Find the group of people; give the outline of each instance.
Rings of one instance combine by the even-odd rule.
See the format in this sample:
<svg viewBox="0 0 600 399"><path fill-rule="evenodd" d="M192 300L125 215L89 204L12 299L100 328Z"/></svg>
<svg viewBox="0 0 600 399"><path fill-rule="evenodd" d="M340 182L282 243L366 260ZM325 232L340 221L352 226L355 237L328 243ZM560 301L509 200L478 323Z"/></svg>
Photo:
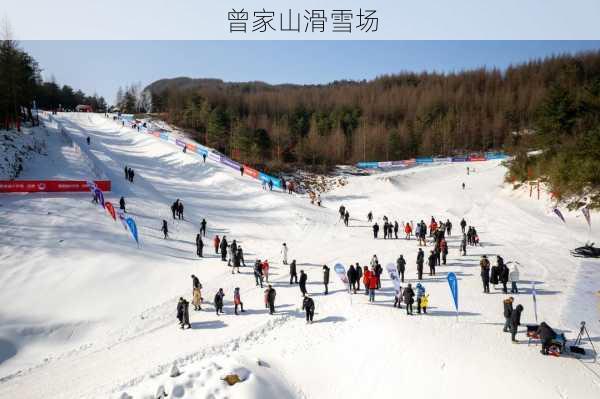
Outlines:
<svg viewBox="0 0 600 399"><path fill-rule="evenodd" d="M171 210L173 219L185 220L184 219L184 207L183 203L180 199L176 199L176 200L171 206Z"/></svg>
<svg viewBox="0 0 600 399"><path fill-rule="evenodd" d="M340 216L339 220L343 220L345 226L348 226L349 224L349 219L350 215L349 212L344 205L341 205L338 211L338 212Z"/></svg>
<svg viewBox="0 0 600 399"><path fill-rule="evenodd" d="M124 170L125 179L131 183L133 183L135 174L133 169L125 165Z"/></svg>
<svg viewBox="0 0 600 399"><path fill-rule="evenodd" d="M508 294L508 290L507 283L511 282L511 293L518 294L518 288L517 284L519 280L519 271L517 263L512 263L511 268L506 265L502 257L498 255L496 258L496 265L492 266L487 256L488 255L483 255L480 260L480 275L482 280L483 290L484 293L490 293L490 282L496 288L496 284L502 284L502 291L504 294Z"/></svg>

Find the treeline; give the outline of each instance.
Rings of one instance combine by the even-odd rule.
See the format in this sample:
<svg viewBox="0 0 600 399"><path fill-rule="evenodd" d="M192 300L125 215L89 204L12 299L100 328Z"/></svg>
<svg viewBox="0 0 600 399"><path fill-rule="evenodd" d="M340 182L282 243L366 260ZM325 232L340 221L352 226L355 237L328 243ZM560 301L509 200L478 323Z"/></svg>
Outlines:
<svg viewBox="0 0 600 399"><path fill-rule="evenodd" d="M20 121L33 120L33 112L34 104L40 109L55 109L72 110L79 104L91 105L96 110L103 111L107 108L104 98L96 96L87 96L79 90L75 90L67 85L60 87L54 82L43 82L39 66L35 59L19 47L14 40L5 39L0 41L0 128L7 129L18 126Z"/></svg>
<svg viewBox="0 0 600 399"><path fill-rule="evenodd" d="M480 69L449 74L427 73L405 73L383 76L371 81L340 81L325 85L269 85L261 82L227 83L212 79L197 80L181 78L158 81L145 88L151 95L152 109L173 124L195 132L198 140L244 162L269 164L278 167L294 164L311 165L328 165L366 160L398 160L423 155L440 155L497 149L508 149L518 144L520 134L535 128L536 116L552 88L559 82L567 82L573 90L580 90L600 78L600 51L573 55L565 55L535 60L500 71L496 69Z"/></svg>

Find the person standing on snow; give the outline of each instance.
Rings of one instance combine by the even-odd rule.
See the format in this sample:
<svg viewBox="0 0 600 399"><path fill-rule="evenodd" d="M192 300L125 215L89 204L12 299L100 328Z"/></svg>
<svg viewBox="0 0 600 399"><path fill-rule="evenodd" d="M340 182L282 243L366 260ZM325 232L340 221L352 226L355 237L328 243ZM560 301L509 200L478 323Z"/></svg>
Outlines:
<svg viewBox="0 0 600 399"><path fill-rule="evenodd" d="M225 294L222 288L219 288L218 292L215 295L214 300L214 304L217 317L220 313L224 315L223 306L223 302Z"/></svg>
<svg viewBox="0 0 600 399"><path fill-rule="evenodd" d="M499 282L499 267L497 264L493 266L491 266L490 281L496 291L497 287L496 287Z"/></svg>
<svg viewBox="0 0 600 399"><path fill-rule="evenodd" d="M243 307L243 302L241 301L240 288L238 287L237 286L234 290L234 311L235 315L238 315L238 306L240 306L241 310L241 312L245 312L244 308Z"/></svg>
<svg viewBox="0 0 600 399"><path fill-rule="evenodd" d="M372 269L369 277L368 284L369 302L375 302L375 292L378 287L378 284L379 280L377 276L376 271Z"/></svg>
<svg viewBox="0 0 600 399"><path fill-rule="evenodd" d="M406 235L405 238L406 240L410 240L410 239L412 232L412 228L408 222L407 222L404 229Z"/></svg>
<svg viewBox="0 0 600 399"><path fill-rule="evenodd" d="M263 288L263 281L262 266L261 261L262 260L258 259L255 261L254 268L254 274L256 283L256 287L260 285L260 288Z"/></svg>
<svg viewBox="0 0 600 399"><path fill-rule="evenodd" d="M417 311L418 314L421 314L422 304L422 300L425 295L425 290L424 286L420 283L417 283L416 288ZM425 312L426 314L426 309Z"/></svg>
<svg viewBox="0 0 600 399"><path fill-rule="evenodd" d="M330 269L327 265L323 265L323 283L325 288L324 295L327 295L328 293L328 288L330 272Z"/></svg>
<svg viewBox="0 0 600 399"><path fill-rule="evenodd" d="M173 219L176 219L176 215L178 207L178 201L180 200L176 200L171 206L171 208Z"/></svg>
<svg viewBox="0 0 600 399"><path fill-rule="evenodd" d="M187 324L187 328L191 328L191 325L189 321L189 302L184 299L180 297L177 307L177 316L180 322L180 329L184 329Z"/></svg>
<svg viewBox="0 0 600 399"><path fill-rule="evenodd" d="M123 196L121 196L119 202L119 206L121 210L123 210L124 213L126 213L126 205L125 200Z"/></svg>
<svg viewBox="0 0 600 399"><path fill-rule="evenodd" d="M424 254L423 250L419 247L418 251L416 263L417 265L417 272L418 280L422 280L423 270L424 258Z"/></svg>
<svg viewBox="0 0 600 399"><path fill-rule="evenodd" d="M307 279L307 275L302 269L300 272L299 287L301 291L303 297L307 292L306 287Z"/></svg>
<svg viewBox="0 0 600 399"><path fill-rule="evenodd" d="M407 287L403 290L403 294L402 294L406 307L407 315L412 315L413 313L413 306L415 293L410 283L409 283Z"/></svg>
<svg viewBox="0 0 600 399"><path fill-rule="evenodd" d="M349 216L350 216L348 211L346 209L344 216L344 223L347 228L348 226L349 220Z"/></svg>
<svg viewBox="0 0 600 399"><path fill-rule="evenodd" d="M221 256L221 260L224 261L226 261L227 252L228 244L225 236L224 235L220 243Z"/></svg>
<svg viewBox="0 0 600 399"><path fill-rule="evenodd" d="M349 290L355 294L356 294L356 286L357 274L356 270L352 264L351 264L346 274L348 279L349 285Z"/></svg>
<svg viewBox="0 0 600 399"><path fill-rule="evenodd" d="M298 280L296 266L296 261L294 258L291 263L289 267L290 281L290 285L294 283L298 284Z"/></svg>
<svg viewBox="0 0 600 399"><path fill-rule="evenodd" d="M282 257L282 263L285 265L289 264L288 263L288 248L286 244L287 243L283 243L281 251Z"/></svg>
<svg viewBox="0 0 600 399"><path fill-rule="evenodd" d="M201 300L202 302L201 292L202 286L199 280L196 276L192 274L191 276L193 284L193 288L192 303L194 306L194 310L197 311L201 310Z"/></svg>
<svg viewBox="0 0 600 399"><path fill-rule="evenodd" d="M372 226L373 230L374 238L376 239L378 238L379 226L376 221L376 223Z"/></svg>
<svg viewBox="0 0 600 399"><path fill-rule="evenodd" d="M240 264L244 266L242 267L246 267L243 252L243 250L241 246L239 246L237 250L237 254L236 255L238 262L238 269ZM239 268L238 271L239 273Z"/></svg>
<svg viewBox="0 0 600 399"><path fill-rule="evenodd" d="M399 239L398 238L399 225L397 221L395 221L394 224L394 233L395 239Z"/></svg>
<svg viewBox="0 0 600 399"><path fill-rule="evenodd" d="M369 223L372 222L373 216L373 215L371 211L370 210L367 216L367 218Z"/></svg>
<svg viewBox="0 0 600 399"><path fill-rule="evenodd" d="M404 277L406 262L402 255L400 255L396 263L397 271L401 279L401 283L404 283Z"/></svg>
<svg viewBox="0 0 600 399"><path fill-rule="evenodd" d="M306 321L307 325L308 323L312 324L313 322L315 307L314 300L307 295L305 295L303 300L302 309L303 310L305 310L306 314Z"/></svg>
<svg viewBox="0 0 600 399"><path fill-rule="evenodd" d="M184 206L182 202L180 201L178 205L178 209L177 210L178 216L180 220L185 220L184 217L183 212L184 214Z"/></svg>
<svg viewBox="0 0 600 399"><path fill-rule="evenodd" d="M490 263L486 255L483 255L480 261L480 263L481 273L480 273L483 285L484 293L488 293L490 292L489 288L490 280Z"/></svg>
<svg viewBox="0 0 600 399"><path fill-rule="evenodd" d="M511 294L519 294L517 284L519 281L519 270L517 265L516 263L512 265L508 276L511 283Z"/></svg>
<svg viewBox="0 0 600 399"><path fill-rule="evenodd" d="M272 191L273 187L273 183L272 179L269 179L268 183L269 191Z"/></svg>
<svg viewBox="0 0 600 399"><path fill-rule="evenodd" d="M215 250L215 254L218 254L219 252L220 243L220 239L218 235L216 235L213 241L214 248Z"/></svg>
<svg viewBox="0 0 600 399"><path fill-rule="evenodd" d="M520 320L521 314L524 308L520 303L512 312L511 315L511 340L514 344L519 342L516 340L516 336L518 328L520 324Z"/></svg>
<svg viewBox="0 0 600 399"><path fill-rule="evenodd" d="M460 250L460 254L463 256L466 256L467 238L466 234L463 234L463 238L462 238L459 250Z"/></svg>
<svg viewBox="0 0 600 399"><path fill-rule="evenodd" d="M239 251L237 249L233 254L232 273L233 275L235 270L239 275L240 271L239 269L241 264L241 260L239 255Z"/></svg>
<svg viewBox="0 0 600 399"><path fill-rule="evenodd" d="M363 271L361 267L358 262L357 262L355 266L356 274L356 282L357 290L359 291L361 290L360 286L360 282L362 277Z"/></svg>
<svg viewBox="0 0 600 399"><path fill-rule="evenodd" d="M163 220L162 223L161 231L162 231L164 235L164 239L167 239L168 237L168 224L166 220Z"/></svg>
<svg viewBox="0 0 600 399"><path fill-rule="evenodd" d="M266 295L269 308L269 312L272 316L275 312L275 306L276 290L270 285L269 285L267 290L267 294Z"/></svg>
<svg viewBox="0 0 600 399"><path fill-rule="evenodd" d="M203 247L204 245L200 234L199 232L196 236L196 246L197 250L196 252L198 257L203 257Z"/></svg>
<svg viewBox="0 0 600 399"><path fill-rule="evenodd" d="M463 234L465 234L465 229L467 225L467 224L464 218L463 218L460 223L461 229Z"/></svg>
<svg viewBox="0 0 600 399"><path fill-rule="evenodd" d="M365 289L365 295L368 295L369 291L368 285L369 287L369 281L371 277L371 272L366 265L363 268L363 282Z"/></svg>
<svg viewBox="0 0 600 399"><path fill-rule="evenodd" d="M446 228L446 232L449 238L451 236L452 224L449 220L448 218L445 224Z"/></svg>
<svg viewBox="0 0 600 399"><path fill-rule="evenodd" d="M262 268L262 274L266 282L269 283L269 270L270 266L269 265L268 260L265 259L264 263L263 261L261 266Z"/></svg>
<svg viewBox="0 0 600 399"><path fill-rule="evenodd" d="M231 244L226 248L227 252L227 266L232 266L232 262L234 257L234 255L237 245L235 245L235 240L233 240L232 244ZM233 269L232 272L233 274Z"/></svg>
<svg viewBox="0 0 600 399"><path fill-rule="evenodd" d="M430 271L429 275L431 276L435 276L436 256L434 252L435 251L430 251L430 254L428 258L428 264ZM418 289L418 284L417 287Z"/></svg>
<svg viewBox="0 0 600 399"><path fill-rule="evenodd" d="M339 220L343 220L343 217L344 219L346 209L344 205L342 205L340 206L338 211L340 216Z"/></svg>
<svg viewBox="0 0 600 399"><path fill-rule="evenodd" d="M514 298L511 296L503 301L503 313L505 320L504 326L503 328L503 332L508 332L510 331L511 323L511 315L513 311L513 304Z"/></svg>
<svg viewBox="0 0 600 399"><path fill-rule="evenodd" d="M501 281L503 287L502 289L504 294L508 294L507 284L509 280L509 271L508 267L504 264L503 258L501 256L497 256L497 263L499 266L499 275L500 283Z"/></svg>
<svg viewBox="0 0 600 399"><path fill-rule="evenodd" d="M447 261L447 259L448 249L447 242L443 237L440 241L439 245L442 257L442 261L443 265L446 265Z"/></svg>
<svg viewBox="0 0 600 399"><path fill-rule="evenodd" d="M383 225L383 229L384 239L387 239L388 237L388 223L386 220Z"/></svg>
<svg viewBox="0 0 600 399"><path fill-rule="evenodd" d="M206 227L207 223L205 219L203 217L201 224L200 231L200 235L201 233L203 237L206 237Z"/></svg>

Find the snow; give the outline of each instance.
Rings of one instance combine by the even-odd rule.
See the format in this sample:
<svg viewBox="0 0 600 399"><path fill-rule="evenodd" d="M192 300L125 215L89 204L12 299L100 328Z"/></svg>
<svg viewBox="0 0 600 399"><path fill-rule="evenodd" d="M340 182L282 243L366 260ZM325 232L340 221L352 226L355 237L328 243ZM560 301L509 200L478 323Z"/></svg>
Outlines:
<svg viewBox="0 0 600 399"><path fill-rule="evenodd" d="M347 183L322 196L324 207L311 206L307 197L264 191L258 182L225 167L181 151L178 147L128 128L97 114L60 114L55 117L82 151L70 153L57 124L48 123L47 156L36 156L26 162L22 178L82 178L99 168L114 184L106 199L116 204L122 194L141 234L140 250L125 231L92 202L89 194L0 195L0 249L0 397L123 398L153 397L161 385L170 398L275 398L390 397L400 395L432 397L499 397L596 398L600 396L600 366L590 357L542 357L535 345L528 346L522 331L519 345L510 344L510 337L502 331L502 292L482 294L478 263L481 254L521 262L521 293L515 301L524 305L523 324L534 322L531 282L536 281L539 317L574 340L583 319L597 347L600 334L599 313L600 261L570 257L569 250L600 237L577 213L564 211L566 225L553 214L551 201L530 199L525 189L514 190L502 182L506 170L498 160L477 164L477 171L466 176L465 164L430 165L363 176L346 176ZM430 296L429 315L407 316L404 310L393 308L393 287L386 275L372 305L362 293L350 295L332 270L329 296L322 295L322 264L367 262L376 253L384 268L402 253L407 261L407 282L415 283L416 241L374 239L366 215L371 209L379 223L384 215L401 222L449 218L453 223L448 265L439 267L437 277L426 276L423 283ZM277 313L271 317L263 305L263 290L256 287L250 266L234 275L213 252L212 239L215 233L242 244L247 266L257 258L270 260L273 287L277 290ZM308 273L308 289L316 304L315 324L305 325L299 288L289 285L287 266L281 265L281 243L289 245L289 257ZM192 329L180 330L174 317L178 297L191 298L191 274L196 274L203 284L204 310L190 313ZM468 249L468 256L458 256L459 220L463 217L477 227L483 246ZM209 223L203 259L196 258L194 240L202 217ZM459 279L459 318L455 314L445 275L452 270ZM218 288L225 289L225 315L216 316L210 302ZM178 197L184 202L186 221L172 221L169 206ZM246 313L233 316L233 288L240 287ZM337 208L344 203L352 217L348 229L337 221ZM220 379L233 371L246 379L230 387ZM171 239L164 240L159 229L163 218L169 221ZM133 185L122 177L125 164L136 171ZM169 376L174 362L182 374L175 378ZM89 150L84 144L86 137L92 137Z"/></svg>

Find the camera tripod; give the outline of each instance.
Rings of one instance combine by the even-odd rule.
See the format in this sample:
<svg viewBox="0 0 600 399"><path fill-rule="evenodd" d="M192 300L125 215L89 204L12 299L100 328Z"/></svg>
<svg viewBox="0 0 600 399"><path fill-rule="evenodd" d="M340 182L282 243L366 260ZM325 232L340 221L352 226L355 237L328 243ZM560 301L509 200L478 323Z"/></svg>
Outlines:
<svg viewBox="0 0 600 399"><path fill-rule="evenodd" d="M579 333L575 341L575 346L576 346L580 345L583 339L587 337L588 340L595 354L597 355L597 353L592 340L586 327L586 325L585 321L581 321Z"/></svg>

